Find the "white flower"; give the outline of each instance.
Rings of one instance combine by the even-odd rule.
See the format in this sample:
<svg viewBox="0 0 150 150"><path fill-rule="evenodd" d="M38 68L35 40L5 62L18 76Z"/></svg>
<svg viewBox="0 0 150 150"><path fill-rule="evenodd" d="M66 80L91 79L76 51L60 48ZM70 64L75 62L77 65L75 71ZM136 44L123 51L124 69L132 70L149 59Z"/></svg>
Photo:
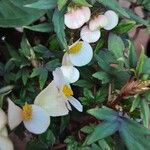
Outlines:
<svg viewBox="0 0 150 150"><path fill-rule="evenodd" d="M92 18L89 22L89 29L92 31L102 28L107 25L108 21L107 17L104 15L99 15L93 19Z"/></svg>
<svg viewBox="0 0 150 150"><path fill-rule="evenodd" d="M77 81L79 78L80 74L78 70L79 69L74 68L76 67L70 66L61 66L61 70L63 74L65 81L69 83L73 83Z"/></svg>
<svg viewBox="0 0 150 150"><path fill-rule="evenodd" d="M12 143L8 137L8 135L7 128L5 126L7 122L7 118L6 115L2 109L0 107L0 150L13 150L14 148L13 149L13 144Z"/></svg>
<svg viewBox="0 0 150 150"><path fill-rule="evenodd" d="M77 29L79 28L86 22L90 19L91 13L90 9L87 7L83 7L85 6L81 7L71 8L70 11L65 14L64 18L64 22L67 27L71 29Z"/></svg>
<svg viewBox="0 0 150 150"><path fill-rule="evenodd" d="M72 65L73 66L83 66L87 64L92 60L93 54L93 50L89 43L82 41L78 41L76 42L70 46L69 45L69 50L66 52L65 57L65 62L66 60L69 61Z"/></svg>
<svg viewBox="0 0 150 150"><path fill-rule="evenodd" d="M44 109L48 112L49 116L60 116L67 115L71 109L70 103L71 104L79 111L82 112L83 110L83 108L81 104L78 100L73 97L73 92L70 86L65 80L63 76L63 74L60 68L58 68L54 71L53 72L54 80L42 91L39 94L35 99L34 103L37 105L38 105Z"/></svg>
<svg viewBox="0 0 150 150"><path fill-rule="evenodd" d="M110 30L117 26L118 22L119 22L119 18L117 14L113 11L111 10L107 10L109 11L106 11L104 15L107 17L108 22L104 27L105 30Z"/></svg>
<svg viewBox="0 0 150 150"><path fill-rule="evenodd" d="M91 31L87 25L85 26L83 26L80 33L80 36L82 40L89 43L93 43L99 40L99 39L101 35L101 33L99 29L98 29Z"/></svg>
<svg viewBox="0 0 150 150"><path fill-rule="evenodd" d="M9 99L8 100L8 124L11 130L18 126L23 120L24 125L26 128L26 129L35 134L40 134L46 131L50 124L50 118L46 111L40 107L35 105L30 105L26 103L25 104L22 109L16 105Z"/></svg>

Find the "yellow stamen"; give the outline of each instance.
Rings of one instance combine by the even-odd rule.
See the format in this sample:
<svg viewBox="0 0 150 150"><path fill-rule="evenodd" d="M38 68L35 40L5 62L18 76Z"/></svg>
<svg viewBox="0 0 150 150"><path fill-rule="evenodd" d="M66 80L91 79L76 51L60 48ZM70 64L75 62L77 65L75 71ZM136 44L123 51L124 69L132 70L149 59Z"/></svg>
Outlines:
<svg viewBox="0 0 150 150"><path fill-rule="evenodd" d="M73 95L73 91L72 90L68 85L64 85L63 88L63 92L65 96L72 96Z"/></svg>
<svg viewBox="0 0 150 150"><path fill-rule="evenodd" d="M79 52L81 50L82 46L82 42L78 42L72 46L71 47L70 49L69 47L69 53L71 54L75 54Z"/></svg>
<svg viewBox="0 0 150 150"><path fill-rule="evenodd" d="M27 121L32 119L32 106L30 105L26 102L24 106L23 107L23 120Z"/></svg>

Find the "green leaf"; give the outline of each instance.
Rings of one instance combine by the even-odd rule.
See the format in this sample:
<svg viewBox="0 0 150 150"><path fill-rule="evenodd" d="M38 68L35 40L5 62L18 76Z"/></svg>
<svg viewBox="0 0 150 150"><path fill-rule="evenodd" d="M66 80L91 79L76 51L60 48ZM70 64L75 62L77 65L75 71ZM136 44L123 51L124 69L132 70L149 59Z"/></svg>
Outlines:
<svg viewBox="0 0 150 150"><path fill-rule="evenodd" d="M140 75L142 73L143 69L144 62L146 55L145 57L145 53L143 49L142 49L138 63L136 69L137 75Z"/></svg>
<svg viewBox="0 0 150 150"><path fill-rule="evenodd" d="M86 80L78 80L78 81L73 84L73 85L78 86L83 88L87 87L85 88L91 88L92 87L92 83Z"/></svg>
<svg viewBox="0 0 150 150"><path fill-rule="evenodd" d="M43 68L39 78L40 89L42 90L45 84L48 77L48 71L44 68Z"/></svg>
<svg viewBox="0 0 150 150"><path fill-rule="evenodd" d="M72 0L73 2L79 5L83 6L92 7L92 5L91 5L85 0Z"/></svg>
<svg viewBox="0 0 150 150"><path fill-rule="evenodd" d="M109 121L111 122L104 122L100 124L96 127L94 131L87 139L87 143L88 145L93 143L99 140L109 136L116 132L118 130L119 124L118 122L114 121L115 122L111 121L113 122Z"/></svg>
<svg viewBox="0 0 150 150"><path fill-rule="evenodd" d="M65 5L68 1L69 0L58 0L57 5L58 3L58 9L61 10Z"/></svg>
<svg viewBox="0 0 150 150"><path fill-rule="evenodd" d="M31 46L25 35L23 35L22 40L20 44L21 46L21 51L20 49L21 53L24 53L22 54L28 58L29 56L30 58L30 52Z"/></svg>
<svg viewBox="0 0 150 150"><path fill-rule="evenodd" d="M69 123L70 119L70 116L68 115L64 116L62 116L61 119L60 129L60 133L62 133L65 129Z"/></svg>
<svg viewBox="0 0 150 150"><path fill-rule="evenodd" d="M92 91L86 88L85 87L83 93L86 98L92 100L90 99L94 99L94 95L93 95Z"/></svg>
<svg viewBox="0 0 150 150"><path fill-rule="evenodd" d="M141 104L140 102L141 108L141 117L143 121L143 125L148 128L149 124L150 113L149 106L148 102L144 99L141 99Z"/></svg>
<svg viewBox="0 0 150 150"><path fill-rule="evenodd" d="M124 10L116 0L111 0L111 2L110 4L110 0L97 0L98 2L104 5L104 6L109 8L119 13L125 17L129 18L129 17L128 13Z"/></svg>
<svg viewBox="0 0 150 150"><path fill-rule="evenodd" d="M136 96L133 101L130 111L131 112L133 112L140 104L141 99L140 96Z"/></svg>
<svg viewBox="0 0 150 150"><path fill-rule="evenodd" d="M102 120L113 121L117 119L118 115L118 113L111 109L106 107L102 107L104 108L94 108L87 111L87 112L98 119Z"/></svg>
<svg viewBox="0 0 150 150"><path fill-rule="evenodd" d="M44 133L39 136L39 140L43 142L43 143L47 145L47 147L51 146L55 143L56 139L55 136L51 130L50 129L48 130Z"/></svg>
<svg viewBox="0 0 150 150"><path fill-rule="evenodd" d="M103 140L99 140L98 143L102 150L111 150L111 148L106 141L107 140L101 139Z"/></svg>
<svg viewBox="0 0 150 150"><path fill-rule="evenodd" d="M38 10L25 7L23 6L25 5L30 1L28 0L1 0L0 3L0 27L17 27L21 26L28 25L38 19L45 14L45 11ZM31 3L35 1L34 0L30 0Z"/></svg>
<svg viewBox="0 0 150 150"><path fill-rule="evenodd" d="M126 11L126 12L130 17L132 19L137 22L137 23L142 24L148 27L150 27L150 24L148 20L145 20L137 15L131 10L126 8L123 9Z"/></svg>
<svg viewBox="0 0 150 150"><path fill-rule="evenodd" d="M65 50L69 49L68 48L65 34L64 27L64 9L60 11L56 9L55 10L53 15L53 19L52 19L54 26L54 31L55 31L60 42Z"/></svg>
<svg viewBox="0 0 150 150"><path fill-rule="evenodd" d="M83 133L90 134L94 131L95 127L95 125L91 124L92 125L84 126L84 127L80 129Z"/></svg>
<svg viewBox="0 0 150 150"><path fill-rule="evenodd" d="M33 70L30 76L32 78L37 76L41 74L43 69L44 68L40 67L38 68L33 68Z"/></svg>
<svg viewBox="0 0 150 150"><path fill-rule="evenodd" d="M37 2L31 3L29 5L29 3L23 6L25 6L26 7L38 9L52 9L56 7L57 5L57 0L38 0Z"/></svg>
<svg viewBox="0 0 150 150"><path fill-rule="evenodd" d="M122 22L117 25L118 26L114 28L113 31L117 33L122 34L129 32L129 30L131 30L134 26L135 28L136 22L134 21L129 21L127 22Z"/></svg>
<svg viewBox="0 0 150 150"><path fill-rule="evenodd" d="M129 66L132 68L136 68L137 62L137 56L135 47L133 43L133 42L128 41L129 43L129 55L128 53L129 57L129 60L128 58L129 62Z"/></svg>
<svg viewBox="0 0 150 150"><path fill-rule="evenodd" d="M145 58L143 65L142 73L146 74L150 74L150 58Z"/></svg>
<svg viewBox="0 0 150 150"><path fill-rule="evenodd" d="M46 69L51 72L52 71L53 71L58 67L60 67L60 63L59 59L55 59L51 61L49 61L49 62L45 64Z"/></svg>
<svg viewBox="0 0 150 150"><path fill-rule="evenodd" d="M97 72L92 75L93 77L97 78L97 79L102 81L102 84L105 84L109 82L110 80L110 78L108 74L102 71L98 72Z"/></svg>
<svg viewBox="0 0 150 150"><path fill-rule="evenodd" d="M113 53L118 60L120 58L123 57L123 52L125 48L124 44L121 38L118 36L114 34L110 34L109 36L108 43L108 50L112 52L113 52Z"/></svg>
<svg viewBox="0 0 150 150"><path fill-rule="evenodd" d="M30 26L24 26L24 28L34 31L41 32L52 32L53 31L53 27L52 24L47 23L43 23L41 24Z"/></svg>

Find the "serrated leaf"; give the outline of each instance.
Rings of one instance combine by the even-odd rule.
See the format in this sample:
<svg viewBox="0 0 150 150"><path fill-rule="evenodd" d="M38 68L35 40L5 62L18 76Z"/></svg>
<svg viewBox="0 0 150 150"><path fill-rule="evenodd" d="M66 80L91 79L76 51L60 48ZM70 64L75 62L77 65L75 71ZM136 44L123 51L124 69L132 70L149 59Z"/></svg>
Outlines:
<svg viewBox="0 0 150 150"><path fill-rule="evenodd" d="M39 77L40 90L41 89L42 90L48 77L48 71L47 70L43 68L41 73Z"/></svg>
<svg viewBox="0 0 150 150"><path fill-rule="evenodd" d="M42 73L43 68L41 67L37 68L34 68L30 76L32 78L38 76Z"/></svg>
<svg viewBox="0 0 150 150"><path fill-rule="evenodd" d="M78 86L83 88L87 87L85 88L91 88L92 87L92 83L86 80L78 80L77 82L72 85Z"/></svg>
<svg viewBox="0 0 150 150"><path fill-rule="evenodd" d="M83 93L86 98L92 100L90 99L94 99L94 95L93 95L92 91L86 88L85 87Z"/></svg>
<svg viewBox="0 0 150 150"><path fill-rule="evenodd" d="M33 3L30 3L29 5L29 3L23 6L25 6L26 7L38 9L52 9L56 7L57 5L57 0L39 0Z"/></svg>
<svg viewBox="0 0 150 150"><path fill-rule="evenodd" d="M24 28L34 31L41 32L48 32L48 33L53 31L53 27L52 24L46 23L41 23L41 24L30 26L24 26Z"/></svg>

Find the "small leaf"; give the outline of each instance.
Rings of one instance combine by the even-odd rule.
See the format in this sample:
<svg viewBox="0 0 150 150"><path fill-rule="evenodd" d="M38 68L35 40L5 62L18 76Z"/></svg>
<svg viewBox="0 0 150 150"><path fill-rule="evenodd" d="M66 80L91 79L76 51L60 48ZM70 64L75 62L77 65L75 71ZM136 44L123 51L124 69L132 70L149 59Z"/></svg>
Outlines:
<svg viewBox="0 0 150 150"><path fill-rule="evenodd" d="M92 7L86 0L72 0L73 2L79 5L83 6Z"/></svg>
<svg viewBox="0 0 150 150"><path fill-rule="evenodd" d="M42 90L48 77L48 71L47 70L43 68L39 78L40 89Z"/></svg>
<svg viewBox="0 0 150 150"><path fill-rule="evenodd" d="M58 67L60 67L60 64L59 59L55 59L51 61L48 62L48 64L47 62L45 66L48 71L53 71Z"/></svg>
<svg viewBox="0 0 150 150"><path fill-rule="evenodd" d="M92 87L92 83L86 80L78 80L77 82L72 85L78 86L84 88L85 88L85 87L89 89L90 88Z"/></svg>
<svg viewBox="0 0 150 150"><path fill-rule="evenodd" d="M57 5L57 0L38 0L38 1L33 3L24 5L26 7L38 9L42 9L40 10L45 9L52 9L56 7Z"/></svg>
<svg viewBox="0 0 150 150"><path fill-rule="evenodd" d="M144 99L141 99L141 117L143 120L143 125L148 128L149 124L150 113L149 106L148 102Z"/></svg>
<svg viewBox="0 0 150 150"><path fill-rule="evenodd" d="M84 92L83 93L86 98L92 100L90 99L94 99L94 95L93 95L92 91L86 88L84 88Z"/></svg>
<svg viewBox="0 0 150 150"><path fill-rule="evenodd" d="M93 143L99 140L109 136L116 132L118 130L119 124L119 123L115 121L113 122L109 121L111 122L104 122L100 124L96 127L94 131L87 139L87 143L88 145Z"/></svg>
<svg viewBox="0 0 150 150"><path fill-rule="evenodd" d="M65 34L64 29L64 9L60 11L56 9L55 10L53 15L53 19L52 19L54 26L54 30L57 35L58 38L63 47L63 48L67 50L68 48Z"/></svg>
<svg viewBox="0 0 150 150"><path fill-rule="evenodd" d="M41 32L52 32L53 31L53 27L52 24L47 23L43 23L41 24L30 26L24 26L24 28L34 31Z"/></svg>
<svg viewBox="0 0 150 150"><path fill-rule="evenodd" d="M141 100L140 96L136 96L133 101L132 106L130 110L130 112L133 112L139 105Z"/></svg>
<svg viewBox="0 0 150 150"><path fill-rule="evenodd" d="M64 7L68 0L58 0L57 5L58 3L58 9L60 10Z"/></svg>
<svg viewBox="0 0 150 150"><path fill-rule="evenodd" d="M109 108L105 107L101 108L96 108L88 110L87 112L98 119L103 120L112 121L116 120L119 114L113 110Z"/></svg>
<svg viewBox="0 0 150 150"><path fill-rule="evenodd" d="M126 33L130 31L134 26L135 28L136 22L134 21L129 21L127 22L122 22L117 25L118 26L114 28L113 31L120 34Z"/></svg>
<svg viewBox="0 0 150 150"><path fill-rule="evenodd" d="M120 58L123 57L123 52L125 48L124 44L121 38L118 36L114 34L110 34L109 36L108 43L108 50L112 52L113 52L113 53L118 60Z"/></svg>
<svg viewBox="0 0 150 150"><path fill-rule="evenodd" d="M102 71L98 72L97 72L92 75L93 77L97 78L97 79L102 81L102 84L105 84L109 82L110 80L110 78L108 74Z"/></svg>

